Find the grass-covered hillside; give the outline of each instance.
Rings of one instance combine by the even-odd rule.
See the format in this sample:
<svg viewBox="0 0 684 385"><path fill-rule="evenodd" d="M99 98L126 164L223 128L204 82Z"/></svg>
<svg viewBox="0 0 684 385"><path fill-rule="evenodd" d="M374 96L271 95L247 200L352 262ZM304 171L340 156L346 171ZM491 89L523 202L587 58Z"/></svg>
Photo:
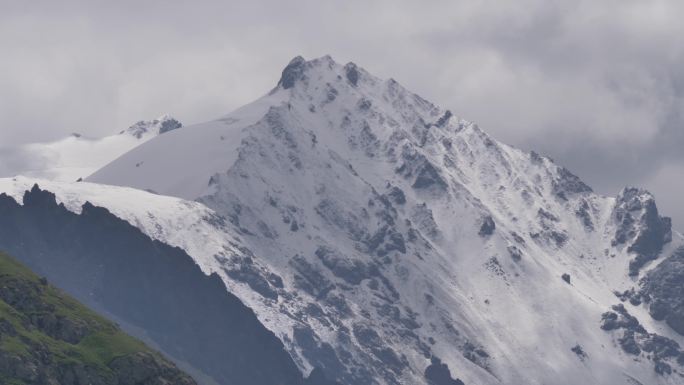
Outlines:
<svg viewBox="0 0 684 385"><path fill-rule="evenodd" d="M0 383L10 385L30 384L53 385L76 385L80 384L103 385L190 385L196 383L158 353L153 351L141 342L125 334L113 323L96 314L34 274L6 254L0 253Z"/></svg>

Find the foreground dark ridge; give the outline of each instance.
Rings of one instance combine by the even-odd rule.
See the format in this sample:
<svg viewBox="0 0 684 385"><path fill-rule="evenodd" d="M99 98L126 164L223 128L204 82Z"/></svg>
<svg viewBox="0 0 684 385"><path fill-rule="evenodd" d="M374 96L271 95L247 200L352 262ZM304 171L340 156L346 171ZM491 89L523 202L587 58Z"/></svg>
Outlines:
<svg viewBox="0 0 684 385"><path fill-rule="evenodd" d="M272 384L295 385L304 383L304 379L278 339L260 324L253 312L228 291L216 275L206 276L183 251L152 240L130 224L116 217L104 209L85 203L81 215L70 212L56 203L54 194L35 187L24 195L23 206L4 194L0 194L0 248L10 252L34 270L86 304L120 322L125 330L144 339L185 367L203 384Z"/></svg>
<svg viewBox="0 0 684 385"><path fill-rule="evenodd" d="M156 352L150 349L141 342L123 333L116 325L93 312L53 286L45 278L40 278L6 254L0 252L0 383L17 385L24 384L67 385L89 384L96 385L152 385L161 384L194 385L194 380Z"/></svg>

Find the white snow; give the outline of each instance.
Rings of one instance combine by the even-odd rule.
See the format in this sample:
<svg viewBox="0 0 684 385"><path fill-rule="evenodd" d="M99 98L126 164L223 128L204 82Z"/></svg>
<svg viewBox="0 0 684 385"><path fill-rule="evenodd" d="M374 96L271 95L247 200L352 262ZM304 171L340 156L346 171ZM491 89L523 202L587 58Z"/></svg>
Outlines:
<svg viewBox="0 0 684 385"><path fill-rule="evenodd" d="M303 75L290 90L279 87L255 102L217 120L170 132L140 145L93 174L85 183L37 182L41 187L52 191L74 212L86 201L106 207L152 237L185 249L206 272L218 272L229 288L254 310L263 323L281 337L305 371L315 365L293 338L293 326L309 325L321 342L352 352L357 364L380 373L385 366L353 331L358 325L369 325L406 365L406 371L385 373L399 383L426 384L422 374L429 362L422 351L426 347L467 384L631 384L631 377L645 384L677 384L677 376L656 376L649 360L629 356L616 345L614 335L599 329L601 314L619 301L612 292L637 285L627 274L629 256L624 249L610 246L616 229L611 213L616 199L588 192L558 191L565 173L550 160L498 143L472 123L456 117L404 89L396 81L377 79L359 67L357 85L347 79L349 69L326 57L304 63ZM232 257L249 257L260 272L280 276L285 284L277 300L266 298L225 272L241 267ZM375 266L382 275L365 277L359 284L349 284L318 254L319 246L329 247L345 262ZM332 285L327 293L310 293L302 287L302 259ZM36 181L30 178L0 179L0 189L18 197ZM625 305L649 328L684 344L684 340L647 316L643 309ZM493 235L485 237L477 235L483 217L491 216L497 225ZM390 243L393 234L402 236L406 251L378 251ZM471 361L463 356L470 344L487 352ZM402 189L406 202L391 203L391 186ZM585 205L593 228L588 228L576 212ZM589 357L582 362L570 349L579 343ZM522 260L514 262L507 249L514 245L522 251ZM306 310L309 304L319 305L324 316L315 316ZM682 244L682 236L675 233L669 249ZM348 306L352 314L342 314L339 298ZM565 272L571 275L571 285L560 279ZM422 174L427 177L427 188L417 182ZM374 238L384 240L371 251ZM554 242L554 235L568 238L563 242Z"/></svg>

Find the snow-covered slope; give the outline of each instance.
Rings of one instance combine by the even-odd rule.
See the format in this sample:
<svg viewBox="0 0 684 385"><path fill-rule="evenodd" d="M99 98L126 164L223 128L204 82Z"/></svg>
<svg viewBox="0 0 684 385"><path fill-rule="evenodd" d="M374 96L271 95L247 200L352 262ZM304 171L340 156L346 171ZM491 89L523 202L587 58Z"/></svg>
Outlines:
<svg viewBox="0 0 684 385"><path fill-rule="evenodd" d="M66 138L51 143L33 143L22 145L18 147L0 147L0 177L6 177L20 175L63 181L74 181L80 178L84 178L124 153L158 135L182 127L178 121L166 115L150 121L140 121L118 134L96 139L83 137L79 134L73 134Z"/></svg>
<svg viewBox="0 0 684 385"><path fill-rule="evenodd" d="M346 384L456 384L436 380L447 371L467 384L676 384L682 381L678 359L684 339L664 322L654 320L640 301L622 302L616 295L638 286L636 281L683 244L682 235L671 232L669 220L660 216L651 195L639 189L625 189L615 198L601 196L550 159L499 143L473 124L411 93L393 80L380 80L352 63L341 65L326 57L310 61L297 57L285 68L278 86L259 100L217 120L168 133L140 145L92 175L87 181L125 186L191 200L197 203L133 190L86 183L41 185L68 203L91 199L142 229L152 237L185 249L206 272L218 272L232 292L254 309L261 321L281 338L304 371L316 366ZM2 190L19 193L34 181L19 179L3 181Z"/></svg>

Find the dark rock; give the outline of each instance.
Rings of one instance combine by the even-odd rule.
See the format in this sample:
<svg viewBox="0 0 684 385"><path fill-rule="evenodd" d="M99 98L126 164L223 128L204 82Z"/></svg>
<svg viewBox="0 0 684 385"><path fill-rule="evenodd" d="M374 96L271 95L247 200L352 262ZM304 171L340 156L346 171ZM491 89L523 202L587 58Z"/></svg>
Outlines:
<svg viewBox="0 0 684 385"><path fill-rule="evenodd" d="M462 354L465 358L479 366L485 369L488 369L487 359L489 358L489 355L485 352L483 348L477 346L470 342L466 342L463 347Z"/></svg>
<svg viewBox="0 0 684 385"><path fill-rule="evenodd" d="M373 234L362 241L367 247L368 253L374 253L380 256L385 256L392 251L397 251L403 254L406 254L406 248L403 236L392 227L386 225L381 227Z"/></svg>
<svg viewBox="0 0 684 385"><path fill-rule="evenodd" d="M637 293L634 288L631 288L631 289L620 292L615 291L614 294L623 302L629 300L630 304L637 306L641 304L642 302L642 297L641 293Z"/></svg>
<svg viewBox="0 0 684 385"><path fill-rule="evenodd" d="M626 188L618 195L612 215L617 225L616 233L612 242L613 246L627 244L627 251L636 255L629 265L629 274L633 276L638 275L640 269L648 262L658 257L665 244L671 241L672 235L670 218L660 216L653 196L646 191L634 188Z"/></svg>
<svg viewBox="0 0 684 385"><path fill-rule="evenodd" d="M357 85L359 78L359 72L357 67L356 64L350 62L350 63L346 64L344 68L347 79L353 86L357 86Z"/></svg>
<svg viewBox="0 0 684 385"><path fill-rule="evenodd" d="M306 61L303 57L298 56L293 59L290 62L284 69L282 72L281 78L277 84L285 89L292 88L295 84L297 80L301 79L304 73L304 69Z"/></svg>
<svg viewBox="0 0 684 385"><path fill-rule="evenodd" d="M372 105L372 103L369 99L363 98L359 101L358 106L358 108L363 111L366 111L370 109Z"/></svg>
<svg viewBox="0 0 684 385"><path fill-rule="evenodd" d="M294 267L297 272L294 277L296 286L315 297L321 298L325 296L334 286L321 272L317 267L310 263L304 258L302 256L296 255L290 260L290 264Z"/></svg>
<svg viewBox="0 0 684 385"><path fill-rule="evenodd" d="M649 305L649 313L654 320L660 321L664 320L670 311L668 304L664 300L660 299L654 299Z"/></svg>
<svg viewBox="0 0 684 385"><path fill-rule="evenodd" d="M591 216L590 211L590 207L588 202L583 198L578 208L575 212L576 215L580 220L586 229L590 231L594 231L594 225Z"/></svg>
<svg viewBox="0 0 684 385"><path fill-rule="evenodd" d="M451 111L449 110L447 110L438 120L435 124L435 126L440 127L440 128L445 126L453 115Z"/></svg>
<svg viewBox="0 0 684 385"><path fill-rule="evenodd" d="M329 84L327 86L326 94L327 102L331 102L334 101L339 93L340 92Z"/></svg>
<svg viewBox="0 0 684 385"><path fill-rule="evenodd" d="M511 232L511 236L514 240L516 242L521 245L525 245L526 243L524 239L520 235L515 232Z"/></svg>
<svg viewBox="0 0 684 385"><path fill-rule="evenodd" d="M389 191L387 195L390 197L395 204L402 205L406 203L406 198L404 192L399 188L395 186L393 186Z"/></svg>
<svg viewBox="0 0 684 385"><path fill-rule="evenodd" d="M590 187L580 180L581 179L566 169L561 167L558 170L558 174L557 178L553 180L552 185L553 193L562 200L567 200L569 195L587 193L593 192Z"/></svg>
<svg viewBox="0 0 684 385"><path fill-rule="evenodd" d="M577 355L580 360L584 361L587 357L587 355L579 344L578 344L571 348L571 351Z"/></svg>
<svg viewBox="0 0 684 385"><path fill-rule="evenodd" d="M514 261L519 262L522 258L522 252L518 247L514 245L511 245L507 247L509 254Z"/></svg>
<svg viewBox="0 0 684 385"><path fill-rule="evenodd" d="M240 282L244 282L253 290L265 298L276 300L278 299L278 294L276 290L272 288L269 282L253 264L243 263L239 268L230 270L224 268L225 273L230 277ZM280 280L281 286L282 284L282 280Z"/></svg>
<svg viewBox="0 0 684 385"><path fill-rule="evenodd" d="M366 230L361 225L361 219L355 214L346 210L334 200L326 198L321 200L316 206L315 209L316 213L324 219L329 224L347 232L352 240L360 240L367 235Z"/></svg>
<svg viewBox="0 0 684 385"><path fill-rule="evenodd" d="M163 134L170 131L180 128L184 127L183 126L180 122L175 119L171 118L168 118L163 121L159 129L159 134Z"/></svg>
<svg viewBox="0 0 684 385"><path fill-rule="evenodd" d="M359 344L369 349L373 354L377 358L388 368L392 370L396 373L400 373L407 364L404 359L399 358L395 352L391 348L387 347L376 331L369 327L359 323L353 325L353 333Z"/></svg>
<svg viewBox="0 0 684 385"><path fill-rule="evenodd" d="M672 374L672 367L667 362L659 361L659 360L655 362L655 372L661 375Z"/></svg>
<svg viewBox="0 0 684 385"><path fill-rule="evenodd" d="M552 222L559 222L559 218L551 213L547 211L542 208L539 208L537 214L538 217L542 220L546 220Z"/></svg>
<svg viewBox="0 0 684 385"><path fill-rule="evenodd" d="M478 232L478 236L485 237L493 234L496 227L495 223L492 217L488 215L488 216L483 217L481 221L482 223Z"/></svg>
<svg viewBox="0 0 684 385"><path fill-rule="evenodd" d="M641 351L635 340L634 331L632 330L625 330L622 337L618 339L618 343L625 352L635 355L639 355Z"/></svg>
<svg viewBox="0 0 684 385"><path fill-rule="evenodd" d="M562 278L566 283L570 284L571 282L571 278L569 274L565 273L563 275L562 273Z"/></svg>
<svg viewBox="0 0 684 385"><path fill-rule="evenodd" d="M326 304L335 311L340 318L348 318L354 315L344 296L342 294L332 293L328 293L325 299L325 304Z"/></svg>
<svg viewBox="0 0 684 385"><path fill-rule="evenodd" d="M641 293L649 298L649 312L652 317L657 320L664 320L674 330L679 334L684 335L684 294L684 248L680 248L650 271L641 281L642 288Z"/></svg>
<svg viewBox="0 0 684 385"><path fill-rule="evenodd" d="M447 184L441 176L438 170L430 163L426 162L423 166L419 168L417 176L412 186L413 188L420 189L424 189L432 187L436 187L442 190L446 189Z"/></svg>
<svg viewBox="0 0 684 385"><path fill-rule="evenodd" d="M672 372L671 366L668 363L658 360L656 362L655 360L655 365L654 369L656 373L661 374L659 375L671 374Z"/></svg>
<svg viewBox="0 0 684 385"><path fill-rule="evenodd" d="M365 279L368 279L378 274L377 267L367 264L360 260L347 257L338 253L329 247L319 246L316 251L315 254L327 268L331 270L336 276L341 278L351 284L356 285Z"/></svg>
<svg viewBox="0 0 684 385"><path fill-rule="evenodd" d="M303 325L294 327L293 336L298 345L302 350L303 355L321 372L330 373L344 373L344 368L337 354L331 345L327 343L322 343L310 327ZM311 373L308 381L320 380L324 373L317 374ZM319 384L315 382L306 382L305 385L312 384ZM327 384L325 381L323 384Z"/></svg>
<svg viewBox="0 0 684 385"><path fill-rule="evenodd" d="M566 233L562 232L555 231L551 231L548 235L551 240L553 240L557 247L561 247L566 243L568 239L568 235Z"/></svg>
<svg viewBox="0 0 684 385"><path fill-rule="evenodd" d="M648 333L640 324L636 318L630 315L622 304L612 306L612 312L607 312L602 315L602 319L601 328L606 331L615 330L622 330L622 336L618 339L618 343L625 352L634 355L640 355L642 351L648 353L647 357L653 360L656 372L662 375L671 373L671 367L663 360L669 360L675 358L679 361L681 358L684 362L684 352L681 351L678 343L672 339L652 333Z"/></svg>
<svg viewBox="0 0 684 385"><path fill-rule="evenodd" d="M643 339L641 346L642 350L651 353L654 357L659 359L677 357L680 352L680 345L675 341L666 337L655 334L648 334L648 337Z"/></svg>
<svg viewBox="0 0 684 385"><path fill-rule="evenodd" d="M614 330L618 328L619 328L618 319L618 314L613 312L606 312L602 314L602 320L601 327L602 329L607 331Z"/></svg>

